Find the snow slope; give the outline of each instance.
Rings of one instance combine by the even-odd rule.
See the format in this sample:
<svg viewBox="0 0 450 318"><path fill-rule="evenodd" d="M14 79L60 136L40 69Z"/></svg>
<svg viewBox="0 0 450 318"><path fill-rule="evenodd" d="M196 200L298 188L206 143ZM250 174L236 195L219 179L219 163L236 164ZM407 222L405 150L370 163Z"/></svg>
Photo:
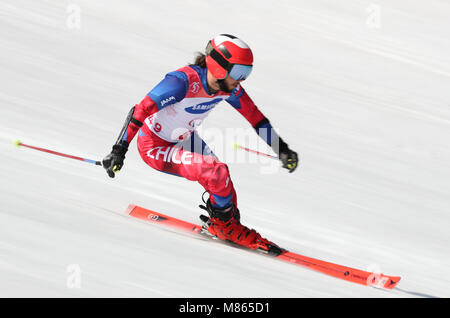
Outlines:
<svg viewBox="0 0 450 318"><path fill-rule="evenodd" d="M0 297L104 297L450 297L450 234L450 177L450 4L445 0L343 1L330 0L254 1L111 1L1 0L0 11ZM99 160L109 152L128 112L168 72L191 62L196 51L202 51L208 39L219 33L232 33L248 41L255 53L255 71L243 86L291 147L300 153L301 165L297 172L264 173L264 162L228 162L237 191L243 222L292 251L360 269L379 269L384 273L403 277L398 287L390 292L356 285L294 266L150 225L122 215L130 202L196 223L202 188L198 184L151 170L140 158L133 142L122 171L112 180L100 167L12 146L12 140L19 138L26 143ZM204 129L249 128L236 111L225 103L218 106L204 124ZM230 145L213 138L209 144L223 157ZM80 285L72 284L77 273ZM76 19L79 8L81 21Z"/></svg>

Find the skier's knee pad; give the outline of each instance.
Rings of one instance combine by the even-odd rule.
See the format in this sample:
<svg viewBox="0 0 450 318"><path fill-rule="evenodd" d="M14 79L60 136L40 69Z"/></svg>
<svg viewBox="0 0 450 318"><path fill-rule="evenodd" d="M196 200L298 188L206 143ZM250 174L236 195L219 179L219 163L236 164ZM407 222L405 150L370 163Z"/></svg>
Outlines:
<svg viewBox="0 0 450 318"><path fill-rule="evenodd" d="M218 162L220 163L215 164L211 179L210 181L213 186L216 190L218 192L222 192L222 195L225 191L228 194L230 191L231 182L229 170L227 165L224 163Z"/></svg>

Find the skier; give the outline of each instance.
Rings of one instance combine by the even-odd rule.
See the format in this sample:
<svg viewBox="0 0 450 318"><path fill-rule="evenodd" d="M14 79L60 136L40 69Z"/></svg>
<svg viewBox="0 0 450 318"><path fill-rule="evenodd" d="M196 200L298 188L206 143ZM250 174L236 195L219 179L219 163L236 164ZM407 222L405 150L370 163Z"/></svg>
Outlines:
<svg viewBox="0 0 450 318"><path fill-rule="evenodd" d="M167 74L163 80L150 91L140 103L131 108L119 136L110 153L103 160L103 165L111 179L121 169L131 140L138 134L137 147L142 158L151 168L199 182L209 194L209 199L205 202L206 206L199 206L208 211L209 217L201 216L202 220L208 224L208 233L222 240L227 240L252 249L261 249L270 253L280 253L278 246L264 238L253 229L249 229L240 223L240 215L237 205L236 193L231 180L228 166L216 157L195 130L220 101L225 100L242 115L246 118L256 131L278 155L284 167L292 172L296 169L298 161L297 153L291 150L272 128L268 119L263 115L244 90L241 84L251 73L254 55L248 45L236 36L222 34L209 41L204 54L198 53L194 63Z"/></svg>

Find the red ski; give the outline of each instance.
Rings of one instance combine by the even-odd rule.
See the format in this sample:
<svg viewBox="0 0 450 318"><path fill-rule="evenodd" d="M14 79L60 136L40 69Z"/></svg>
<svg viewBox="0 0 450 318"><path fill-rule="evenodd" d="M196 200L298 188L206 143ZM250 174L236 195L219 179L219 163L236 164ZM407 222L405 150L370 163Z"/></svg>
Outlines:
<svg viewBox="0 0 450 318"><path fill-rule="evenodd" d="M378 274L332 263L308 257L284 250L281 254L274 257L280 260L309 268L316 271L351 282L363 285L389 289L394 288L401 278L397 276L390 276L382 274ZM134 205L129 205L126 214L139 219L159 224L200 235L205 235L202 226L191 223Z"/></svg>

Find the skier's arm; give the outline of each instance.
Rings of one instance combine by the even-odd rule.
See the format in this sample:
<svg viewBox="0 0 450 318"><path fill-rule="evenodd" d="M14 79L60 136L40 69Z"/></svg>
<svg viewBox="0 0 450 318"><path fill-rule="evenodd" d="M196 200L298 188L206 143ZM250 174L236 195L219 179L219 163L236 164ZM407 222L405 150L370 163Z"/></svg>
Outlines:
<svg viewBox="0 0 450 318"><path fill-rule="evenodd" d="M143 121L149 116L157 111L156 103L147 95L141 102L130 109L119 135L114 145L113 145L111 153L109 154L103 159L102 164L108 174L112 178L114 178L116 172L118 172L122 167L129 144L143 124Z"/></svg>
<svg viewBox="0 0 450 318"><path fill-rule="evenodd" d="M255 130L260 137L273 149L283 163L283 167L287 168L291 173L296 169L298 161L297 153L291 150L281 137L277 133L273 128L269 120L265 117L245 91L241 86L238 86L227 100L227 102L235 108L241 115L245 117Z"/></svg>
<svg viewBox="0 0 450 318"><path fill-rule="evenodd" d="M146 118L160 110L172 104L181 100L186 96L187 88L187 79L184 73L178 72L171 72L162 81L149 92L141 102L133 107L128 115L118 139L116 143L121 145L126 148L137 133Z"/></svg>
<svg viewBox="0 0 450 318"><path fill-rule="evenodd" d="M121 131L114 145L110 154L103 159L103 166L111 178L114 178L116 172L122 168L126 153L129 145L143 124L145 119L163 108L181 100L185 97L187 90L187 79L183 72L172 72L167 75L159 84L148 93L140 103L131 108L127 116Z"/></svg>

